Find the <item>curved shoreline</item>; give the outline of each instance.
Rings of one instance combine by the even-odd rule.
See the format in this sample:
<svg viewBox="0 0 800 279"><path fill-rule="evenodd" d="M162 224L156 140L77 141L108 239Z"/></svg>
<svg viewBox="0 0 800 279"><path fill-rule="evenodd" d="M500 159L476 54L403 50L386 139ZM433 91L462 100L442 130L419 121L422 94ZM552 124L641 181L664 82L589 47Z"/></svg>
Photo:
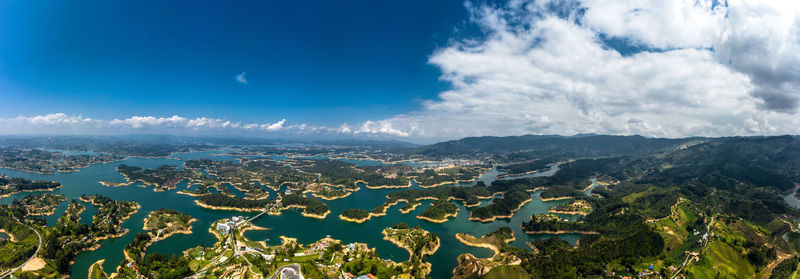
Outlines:
<svg viewBox="0 0 800 279"><path fill-rule="evenodd" d="M422 216L416 216L416 218L427 221L435 223L446 223L444 222L450 221L449 217L456 217L458 214L458 212L454 213L448 213L442 218L444 219L433 219L428 217Z"/></svg>
<svg viewBox="0 0 800 279"><path fill-rule="evenodd" d="M305 212L306 206L304 205L300 205L292 204L294 205L289 205L284 207L280 210L278 214L270 214L273 215L280 215L280 211L281 211L294 208L303 209L302 216L307 217L318 219L325 219L331 212L332 211L328 210L323 214L321 215L310 213Z"/></svg>
<svg viewBox="0 0 800 279"><path fill-rule="evenodd" d="M52 188L41 189L29 190L21 190L9 193L2 195L0 195L0 198L11 197L9 196L15 195L20 193L31 192L51 192L64 186L59 183L59 186ZM55 182L57 181L52 181Z"/></svg>
<svg viewBox="0 0 800 279"><path fill-rule="evenodd" d="M181 190L176 192L178 194L186 195L194 197L198 197L203 196L210 194L211 193L203 193L205 194L196 193L185 190Z"/></svg>
<svg viewBox="0 0 800 279"><path fill-rule="evenodd" d="M240 211L243 212L257 212L265 210L264 208L242 208L232 207L218 206L214 206L208 205L198 200L195 200L195 204L201 207L209 209L218 210Z"/></svg>
<svg viewBox="0 0 800 279"><path fill-rule="evenodd" d="M498 248L494 245L487 243L474 243L469 241L465 239L463 235L469 235L466 233L456 233L455 236L456 239L463 244L468 246L480 248L485 248L493 251L493 253L492 257L493 257L500 253L499 248ZM475 237L471 235L470 236L476 239L481 239Z"/></svg>
<svg viewBox="0 0 800 279"><path fill-rule="evenodd" d="M546 198L542 198L541 196L539 197L541 201L553 201L569 199L573 199L574 198L569 196L565 197L560 197Z"/></svg>
<svg viewBox="0 0 800 279"><path fill-rule="evenodd" d="M406 250L409 254L409 259L405 261L410 260L413 254L413 250L409 247L400 241L390 237L387 231L389 228L382 230L384 237L383 239L392 243L397 246ZM432 255L439 249L441 244L441 241L437 236L436 241L436 246L428 250L423 249L420 254L420 256ZM424 235L428 235L430 233L426 231Z"/></svg>
<svg viewBox="0 0 800 279"><path fill-rule="evenodd" d="M96 265L99 269L99 272L101 272L104 274L106 274L102 266L105 261L105 259L101 259L91 264L88 271L88 278L91 279L93 278L91 277Z"/></svg>
<svg viewBox="0 0 800 279"><path fill-rule="evenodd" d="M372 186L364 182L366 188L374 190L383 189L391 189L408 188L412 187L411 177L410 179L409 177L409 183L406 185L384 185Z"/></svg>
<svg viewBox="0 0 800 279"><path fill-rule="evenodd" d="M372 218L368 215L367 217L360 219L355 219L347 217L344 216L340 214L339 217L340 219L349 222L356 223L360 224Z"/></svg>
<svg viewBox="0 0 800 279"><path fill-rule="evenodd" d="M313 196L321 199L331 201L329 200L334 200L348 197L349 196L354 192L351 191L346 191L346 193L345 194L341 196L329 197L321 195L320 195L316 192L311 192L312 197Z"/></svg>
<svg viewBox="0 0 800 279"><path fill-rule="evenodd" d="M471 221L490 222L494 221L499 218L503 219L504 218L512 218L515 213L522 209L523 206L532 201L533 197L530 197L530 198L522 202L516 209L512 210L510 214L506 215L496 215L489 218L482 218L474 217L470 216L469 220Z"/></svg>

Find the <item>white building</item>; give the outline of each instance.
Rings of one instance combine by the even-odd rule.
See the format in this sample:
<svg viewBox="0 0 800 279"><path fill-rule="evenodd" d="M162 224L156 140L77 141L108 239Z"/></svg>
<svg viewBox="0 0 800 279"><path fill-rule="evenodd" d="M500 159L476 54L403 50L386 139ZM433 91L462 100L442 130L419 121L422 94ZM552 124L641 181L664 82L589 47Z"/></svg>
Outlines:
<svg viewBox="0 0 800 279"><path fill-rule="evenodd" d="M230 233L230 227L228 224L224 223L217 223L216 228L216 229L224 234L226 234Z"/></svg>

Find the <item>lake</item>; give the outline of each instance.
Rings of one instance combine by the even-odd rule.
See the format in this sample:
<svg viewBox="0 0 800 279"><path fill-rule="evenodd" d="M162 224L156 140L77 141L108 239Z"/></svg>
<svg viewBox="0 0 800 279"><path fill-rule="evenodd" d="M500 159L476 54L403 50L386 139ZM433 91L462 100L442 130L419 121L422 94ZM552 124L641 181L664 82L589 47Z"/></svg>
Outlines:
<svg viewBox="0 0 800 279"><path fill-rule="evenodd" d="M269 244L278 245L282 235L297 238L300 243L310 243L328 235L345 243L361 242L375 248L379 256L397 261L405 261L409 256L406 251L382 239L381 231L395 223L403 222L435 233L441 238L441 247L435 254L428 257L428 261L432 263L432 278L449 278L460 254L469 253L479 257L491 257L491 250L463 245L455 238L455 234L464 232L479 236L505 226L512 227L516 238L512 245L529 249L526 243L534 239L545 238L552 235L526 235L519 226L535 213L546 213L548 208L567 202L567 200L542 202L539 198L540 192L532 193L533 199L511 218L484 223L468 220L470 210L458 201L459 215L447 222L439 224L423 221L415 217L432 202L425 201L411 213L401 214L398 210L403 203L388 208L386 216L371 219L360 224L343 221L337 218L344 209L359 208L369 211L386 201L386 194L402 189L385 189L373 190L363 187L345 199L326 201L331 212L324 220L303 217L299 211L287 210L278 216L264 215L252 223L270 230L249 231L244 235L254 240L270 239ZM169 158L129 158L123 161L105 164L95 164L75 172L48 174L37 174L0 168L0 172L9 176L40 180L52 180L60 182L63 186L51 193L65 195L68 200L59 205L54 215L46 217L48 224L53 225L65 210L70 200L79 198L83 194L98 194L118 200L137 201L141 206L140 210L122 224L131 231L122 237L100 241L102 247L97 250L79 253L72 268L72 278L86 278L90 265L99 259L107 259L103 265L105 270L112 271L123 259L123 249L142 228L144 219L151 211L161 208L170 208L187 213L199 221L193 223L193 235L176 234L151 246L147 252L178 253L197 245L212 246L216 240L208 231L209 225L216 220L237 215L251 216L257 213L205 209L196 205L193 197L175 193L190 186L185 180L174 190L156 193L152 187L140 187L141 183L119 187L102 186L98 181L124 182L124 178L116 170L117 165L124 164L147 168L153 168L163 165L182 165L185 160L201 158L216 160L237 160L236 156L222 155L217 151L203 152L175 153ZM500 172L492 168L479 178L489 185ZM81 215L83 223L90 224L94 209L91 204L83 203L88 209ZM34 193L22 193L0 199L0 203L8 204L12 201ZM550 170L527 175L532 176L550 176L559 168L556 164ZM573 244L581 235L565 234L557 236ZM360 162L367 165L381 163L377 161ZM276 196L274 191L268 189L271 198ZM472 186L472 182L457 185ZM346 160L352 163L360 163L355 160Z"/></svg>

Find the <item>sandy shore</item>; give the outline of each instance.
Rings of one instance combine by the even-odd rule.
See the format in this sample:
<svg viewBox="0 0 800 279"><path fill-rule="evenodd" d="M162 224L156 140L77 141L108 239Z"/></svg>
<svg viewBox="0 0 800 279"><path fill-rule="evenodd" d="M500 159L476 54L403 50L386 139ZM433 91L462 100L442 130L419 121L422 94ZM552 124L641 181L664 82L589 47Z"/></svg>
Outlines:
<svg viewBox="0 0 800 279"><path fill-rule="evenodd" d="M417 201L417 202L412 204L410 208L405 209L401 208L399 211L403 214L405 214L409 213L414 210L419 206L421 205L421 203Z"/></svg>
<svg viewBox="0 0 800 279"><path fill-rule="evenodd" d="M416 183L422 188L432 188L445 185L451 184L466 183L475 181L480 177L478 176L479 177L468 180L458 180L443 182L431 185L421 185L420 183Z"/></svg>
<svg viewBox="0 0 800 279"><path fill-rule="evenodd" d="M99 268L100 272L101 272L105 273L102 266L105 261L105 259L100 259L92 264L89 269L88 272L88 277L89 279L93 278L90 276L92 275L94 270L96 267Z"/></svg>
<svg viewBox="0 0 800 279"><path fill-rule="evenodd" d="M265 210L265 208L242 208L232 207L214 206L208 205L198 200L195 200L195 204L199 205L198 206L210 209L217 210L229 210L233 211L252 212L259 212Z"/></svg>
<svg viewBox="0 0 800 279"><path fill-rule="evenodd" d="M22 190L9 193L2 195L0 195L0 198L10 197L12 195L28 192L51 192L62 187L63 186L59 184L59 186L54 188L45 189L27 190Z"/></svg>
<svg viewBox="0 0 800 279"><path fill-rule="evenodd" d="M210 194L210 193L201 194L195 193L185 190L179 190L181 191L177 191L176 193L184 195L186 195L194 197L198 197Z"/></svg>
<svg viewBox="0 0 800 279"><path fill-rule="evenodd" d="M455 236L460 242L468 246L475 247L491 249L494 253L492 257L501 253L499 249L496 245L494 245L487 243L474 243L467 239L470 237L476 240L480 240L484 237L478 238L473 236L466 233L457 233ZM515 237L512 232L511 238L505 239L504 242L509 243L514 241Z"/></svg>
<svg viewBox="0 0 800 279"><path fill-rule="evenodd" d="M427 221L435 223L442 223L446 222L450 220L449 218L451 217L455 217L459 214L457 212L455 213L451 213L445 214L444 218L442 219L433 219L428 217L422 216L417 216L416 218Z"/></svg>
<svg viewBox="0 0 800 279"><path fill-rule="evenodd" d="M493 257L498 254L500 253L499 248L498 248L494 245L487 243L477 243L471 242L466 239L466 233L459 233L455 234L456 239L460 241L462 244L473 247L484 248L489 249L493 251ZM475 237L470 235L470 237L472 237L476 239L480 239Z"/></svg>
<svg viewBox="0 0 800 279"><path fill-rule="evenodd" d="M115 182L99 181L99 184L104 185L102 186L115 187L127 186L133 183L127 182Z"/></svg>
<svg viewBox="0 0 800 279"><path fill-rule="evenodd" d="M545 198L541 198L541 196L540 195L540 200L543 201L554 201L561 200L572 199L572 197L563 197Z"/></svg>
<svg viewBox="0 0 800 279"><path fill-rule="evenodd" d="M371 219L369 214L367 217L360 219L354 219L346 217L342 215L339 215L339 218L342 220L355 223L362 223L370 219Z"/></svg>
<svg viewBox="0 0 800 279"><path fill-rule="evenodd" d="M409 183L406 185L386 185L372 186L368 184L364 183L368 189L374 189L372 190L379 189L391 189L404 188L408 188L412 186L411 178L410 180L409 178Z"/></svg>
<svg viewBox="0 0 800 279"><path fill-rule="evenodd" d="M334 200L344 198L349 196L354 192L350 191L346 191L346 192L344 195L332 197L329 197L317 194L316 192L312 192L311 195L318 198L325 200Z"/></svg>

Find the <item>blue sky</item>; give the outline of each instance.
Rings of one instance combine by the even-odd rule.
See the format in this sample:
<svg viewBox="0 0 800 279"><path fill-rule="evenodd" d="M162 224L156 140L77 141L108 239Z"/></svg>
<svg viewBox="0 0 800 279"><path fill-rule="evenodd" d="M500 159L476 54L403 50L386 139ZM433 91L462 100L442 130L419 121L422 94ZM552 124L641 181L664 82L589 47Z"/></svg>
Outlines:
<svg viewBox="0 0 800 279"><path fill-rule="evenodd" d="M386 117L419 108L421 99L431 99L448 85L438 80L440 71L427 63L428 56L462 30L470 28L465 24L469 16L462 1L421 1L72 1L4 1L0 6L0 90L0 116L35 115L59 112L102 118L122 118L134 115L143 115L229 118L244 121L270 121L283 118L316 125L332 125ZM236 83L235 76L246 71L247 85Z"/></svg>
<svg viewBox="0 0 800 279"><path fill-rule="evenodd" d="M139 133L251 135L273 137L363 137L426 141L493 135L598 133L663 137L800 134L800 1L706 0L517 0L489 2L453 0L425 1L59 1L0 1L0 134L108 134Z"/></svg>

